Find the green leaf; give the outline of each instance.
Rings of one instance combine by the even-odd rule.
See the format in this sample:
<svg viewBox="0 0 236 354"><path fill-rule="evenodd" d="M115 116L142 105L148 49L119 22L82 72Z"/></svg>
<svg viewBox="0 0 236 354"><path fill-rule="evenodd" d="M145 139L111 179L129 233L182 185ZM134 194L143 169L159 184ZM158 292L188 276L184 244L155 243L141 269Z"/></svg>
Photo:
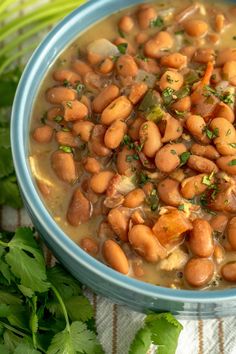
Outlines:
<svg viewBox="0 0 236 354"><path fill-rule="evenodd" d="M0 147L2 147L9 148L10 146L10 131L8 127L0 127Z"/></svg>
<svg viewBox="0 0 236 354"><path fill-rule="evenodd" d="M69 316L72 321L81 321L85 322L93 317L94 313L93 308L89 301L86 297L82 296L74 296L65 301L65 305Z"/></svg>
<svg viewBox="0 0 236 354"><path fill-rule="evenodd" d="M132 342L129 350L129 354L145 354L147 353L149 348L152 343L151 336L151 332L147 325L145 326L139 330L136 334Z"/></svg>
<svg viewBox="0 0 236 354"><path fill-rule="evenodd" d="M1 73L0 88L0 107L7 107L12 105L13 100L18 83L22 72L19 68L20 67L17 67L13 69L4 73Z"/></svg>
<svg viewBox="0 0 236 354"><path fill-rule="evenodd" d="M0 353L3 354L11 354L9 350L5 345L1 344L0 345Z"/></svg>
<svg viewBox="0 0 236 354"><path fill-rule="evenodd" d="M8 317L10 313L11 310L9 305L4 304L0 304L0 317Z"/></svg>
<svg viewBox="0 0 236 354"><path fill-rule="evenodd" d="M76 354L73 347L70 334L68 330L66 329L64 329L64 330L58 333L53 337L50 345L47 351L47 354Z"/></svg>
<svg viewBox="0 0 236 354"><path fill-rule="evenodd" d="M178 343L178 339L181 331L183 329L182 325L178 322L172 314L168 313L163 313L159 314L151 314L146 317L145 323L151 331L152 335L151 334L152 342L156 345L158 345L158 354L175 354Z"/></svg>
<svg viewBox="0 0 236 354"><path fill-rule="evenodd" d="M23 206L18 186L17 184L15 175L12 175L8 177L0 180L0 192L1 190L0 199L0 205L8 205L12 207L17 209L22 207Z"/></svg>
<svg viewBox="0 0 236 354"><path fill-rule="evenodd" d="M13 353L14 354L41 354L41 352L38 352L40 351L34 349L33 345L29 343L20 343L15 349Z"/></svg>
<svg viewBox="0 0 236 354"><path fill-rule="evenodd" d="M128 43L124 43L126 42L122 43L121 43L117 45L117 47L119 51L121 54L125 54L128 46Z"/></svg>
<svg viewBox="0 0 236 354"><path fill-rule="evenodd" d="M191 154L190 152L185 152L181 154L180 157L180 166L183 166L188 160Z"/></svg>
<svg viewBox="0 0 236 354"><path fill-rule="evenodd" d="M0 178L6 177L12 173L14 172L14 168L12 159L11 150L10 148L7 148L0 146L0 157L1 155L0 164Z"/></svg>
<svg viewBox="0 0 236 354"><path fill-rule="evenodd" d="M5 347L12 353L19 344L21 343L22 340L23 339L9 330L5 330L3 336Z"/></svg>
<svg viewBox="0 0 236 354"><path fill-rule="evenodd" d="M25 297L27 297L31 298L33 296L34 292L32 291L33 290L20 284L17 285L19 289Z"/></svg>
<svg viewBox="0 0 236 354"><path fill-rule="evenodd" d="M154 20L150 21L150 27L163 27L164 25L164 21L162 17L160 16L159 16Z"/></svg>
<svg viewBox="0 0 236 354"><path fill-rule="evenodd" d="M47 280L46 269L44 259L41 251L39 247L34 238L31 228L18 228L13 238L8 244L10 250L6 256L6 260L15 276L19 278L23 286L30 288L34 291L43 292L47 291L50 285L45 281Z"/></svg>
<svg viewBox="0 0 236 354"><path fill-rule="evenodd" d="M235 166L236 164L236 159L232 159L229 163L228 161L228 166Z"/></svg>
<svg viewBox="0 0 236 354"><path fill-rule="evenodd" d="M0 290L0 303L9 304L7 305L14 304L21 304L22 302L22 301L19 296L18 294L18 296L10 293L9 291L7 292L3 290Z"/></svg>

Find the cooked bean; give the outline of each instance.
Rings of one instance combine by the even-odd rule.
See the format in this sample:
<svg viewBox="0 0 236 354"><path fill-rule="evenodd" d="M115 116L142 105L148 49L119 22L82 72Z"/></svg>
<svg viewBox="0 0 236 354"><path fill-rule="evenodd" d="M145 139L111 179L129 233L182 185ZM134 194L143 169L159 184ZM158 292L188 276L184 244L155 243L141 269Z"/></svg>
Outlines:
<svg viewBox="0 0 236 354"><path fill-rule="evenodd" d="M178 70L185 68L187 65L187 56L184 55L180 53L172 53L161 57L160 62L162 66L164 66L175 69L180 69Z"/></svg>
<svg viewBox="0 0 236 354"><path fill-rule="evenodd" d="M236 85L236 61L229 61L225 63L222 69L223 77L224 79L229 81L230 84L235 85Z"/></svg>
<svg viewBox="0 0 236 354"><path fill-rule="evenodd" d="M114 44L118 46L120 44L125 43L127 44L127 48L126 53L132 55L136 54L135 53L135 50L131 44L127 39L122 37L119 37L115 39Z"/></svg>
<svg viewBox="0 0 236 354"><path fill-rule="evenodd" d="M132 30L134 26L134 22L132 18L130 16L126 15L124 16L120 19L120 20L118 25L121 31L127 33L128 33Z"/></svg>
<svg viewBox="0 0 236 354"><path fill-rule="evenodd" d="M140 69L144 70L145 71L152 74L158 74L160 72L160 68L156 60L155 59L147 58L144 60L141 59L136 57L136 61Z"/></svg>
<svg viewBox="0 0 236 354"><path fill-rule="evenodd" d="M145 272L141 264L138 264L134 262L133 266L133 270L135 277L142 277L145 273Z"/></svg>
<svg viewBox="0 0 236 354"><path fill-rule="evenodd" d="M149 262L157 262L160 258L164 258L167 255L165 250L160 244L157 239L155 235L149 227L145 225L134 225L130 231L129 230L128 238L131 245L138 254L139 254Z"/></svg>
<svg viewBox="0 0 236 354"><path fill-rule="evenodd" d="M113 60L109 58L107 58L103 60L98 67L98 71L102 74L107 74L111 72L112 72L113 69L115 64Z"/></svg>
<svg viewBox="0 0 236 354"><path fill-rule="evenodd" d="M101 168L100 163L95 158L91 157L88 156L83 162L84 168L87 172L94 174L96 174L100 172Z"/></svg>
<svg viewBox="0 0 236 354"><path fill-rule="evenodd" d="M224 15L222 13L220 14L216 14L215 21L215 28L216 32L221 32L225 26L225 20L226 20Z"/></svg>
<svg viewBox="0 0 236 354"><path fill-rule="evenodd" d="M137 210L136 210L132 213L131 218L131 219L134 225L139 224L144 224L145 220L144 219L141 211Z"/></svg>
<svg viewBox="0 0 236 354"><path fill-rule="evenodd" d="M223 102L220 102L218 105L216 113L216 116L219 117L225 118L227 120L231 123L233 123L235 118L234 115L234 113L231 107Z"/></svg>
<svg viewBox="0 0 236 354"><path fill-rule="evenodd" d="M92 103L93 112L100 113L114 100L119 96L119 88L115 85L112 84L104 88L95 98Z"/></svg>
<svg viewBox="0 0 236 354"><path fill-rule="evenodd" d="M152 38L145 43L144 48L144 53L149 57L153 58L157 58L161 57L163 50L167 50L172 48L174 42L172 37L168 32L164 31L160 31Z"/></svg>
<svg viewBox="0 0 236 354"><path fill-rule="evenodd" d="M167 123L166 124L164 135L161 140L162 144L163 143L176 140L176 139L180 138L183 132L183 128L180 121L169 115L167 115L166 114L165 119L162 119L162 121Z"/></svg>
<svg viewBox="0 0 236 354"><path fill-rule="evenodd" d="M158 151L155 158L155 162L156 166L159 170L163 172L168 173L172 172L180 163L180 160L179 155L180 155L187 150L184 144L180 143L176 144L167 144Z"/></svg>
<svg viewBox="0 0 236 354"><path fill-rule="evenodd" d="M88 62L92 65L96 65L100 63L102 61L103 57L99 54L94 52L87 49L87 58Z"/></svg>
<svg viewBox="0 0 236 354"><path fill-rule="evenodd" d="M52 127L51 127L47 125L43 125L45 126L38 127L34 130L32 135L35 141L37 141L39 143L49 143L52 139L53 135L53 131Z"/></svg>
<svg viewBox="0 0 236 354"><path fill-rule="evenodd" d="M185 199L191 199L195 197L196 196L200 195L206 191L208 187L208 186L202 183L204 177L206 178L209 176L206 174L200 174L195 176L189 177L183 180L181 184L181 193Z"/></svg>
<svg viewBox="0 0 236 354"><path fill-rule="evenodd" d="M219 153L223 155L233 155L235 152L235 148L231 145L229 144L236 142L236 132L234 127L233 124L224 118L218 117L219 118L214 118L211 123L210 126L213 131L217 131L217 135L214 139L214 142Z"/></svg>
<svg viewBox="0 0 236 354"><path fill-rule="evenodd" d="M63 110L60 106L56 106L51 108L47 111L47 119L51 121L52 120L53 120L57 117L59 116L63 118Z"/></svg>
<svg viewBox="0 0 236 354"><path fill-rule="evenodd" d="M97 90L101 90L102 86L102 82L101 77L100 75L92 71L85 74L83 80L84 78L84 83L87 89L92 91L93 92L97 92Z"/></svg>
<svg viewBox="0 0 236 354"><path fill-rule="evenodd" d="M208 30L208 25L205 21L201 20L193 19L189 19L183 23L183 26L186 32L189 36L196 37L202 37L207 34Z"/></svg>
<svg viewBox="0 0 236 354"><path fill-rule="evenodd" d="M103 255L105 260L108 264L110 266L117 271L121 273L126 274L129 272L129 265L128 260L125 254L121 248L115 241L111 240L106 240L103 245L103 251L102 249Z"/></svg>
<svg viewBox="0 0 236 354"><path fill-rule="evenodd" d="M148 88L147 84L141 82L139 83L134 83L131 87L130 92L128 97L131 102L135 105L136 104L142 99L146 92L147 92Z"/></svg>
<svg viewBox="0 0 236 354"><path fill-rule="evenodd" d="M98 124L96 124L93 129L89 143L89 147L92 152L99 156L108 156L111 152L111 150L106 147L104 143L104 137L106 132L106 128L102 125Z"/></svg>
<svg viewBox="0 0 236 354"><path fill-rule="evenodd" d="M187 119L185 124L190 133L194 136L194 138L201 142L205 144L208 144L210 140L209 139L204 132L207 127L205 121L201 116L197 115L190 115Z"/></svg>
<svg viewBox="0 0 236 354"><path fill-rule="evenodd" d="M167 70L161 77L159 83L160 88L162 91L166 89L166 88L170 88L174 90L178 90L182 87L184 80L183 75L180 73L176 71Z"/></svg>
<svg viewBox="0 0 236 354"><path fill-rule="evenodd" d="M57 86L59 87L54 87L47 90L46 95L46 97L47 101L53 104L60 104L64 101L71 101L75 100L77 95L75 91L69 88L61 86Z"/></svg>
<svg viewBox="0 0 236 354"><path fill-rule="evenodd" d="M223 232L225 231L228 221L228 217L226 215L222 214L219 214L215 216L210 220L211 227L216 231L224 233Z"/></svg>
<svg viewBox="0 0 236 354"><path fill-rule="evenodd" d="M145 194L141 188L137 188L133 190L126 195L124 201L123 205L126 207L131 208L135 208L139 206L144 202L145 198Z"/></svg>
<svg viewBox="0 0 236 354"><path fill-rule="evenodd" d="M77 59L72 63L72 65L73 69L79 74L82 76L83 76L89 72L93 71L91 67L88 64L81 60Z"/></svg>
<svg viewBox="0 0 236 354"><path fill-rule="evenodd" d="M218 170L218 168L214 162L210 160L200 156L195 155L191 155L188 160L187 163L188 166L193 169L200 172L209 174L214 171L215 172L219 171Z"/></svg>
<svg viewBox="0 0 236 354"><path fill-rule="evenodd" d="M115 233L122 241L126 242L128 239L129 216L129 209L122 207L116 207L118 208L111 209L109 213L108 214L107 219L109 224Z"/></svg>
<svg viewBox="0 0 236 354"><path fill-rule="evenodd" d="M149 37L147 33L143 32L138 32L136 36L135 35L135 40L138 45L144 44L148 39Z"/></svg>
<svg viewBox="0 0 236 354"><path fill-rule="evenodd" d="M184 271L184 275L186 280L191 286L196 287L202 287L207 285L211 280L213 276L214 272L214 265L212 261L208 259L200 258L193 258L189 260L185 266Z"/></svg>
<svg viewBox="0 0 236 354"><path fill-rule="evenodd" d="M146 120L141 116L140 116L136 118L129 127L128 130L128 135L134 140L138 140L139 138L139 134L140 128L145 121L146 123Z"/></svg>
<svg viewBox="0 0 236 354"><path fill-rule="evenodd" d="M72 134L71 132L58 131L56 134L56 140L60 146L61 145L73 147L77 147L78 145L78 143L76 139Z"/></svg>
<svg viewBox="0 0 236 354"><path fill-rule="evenodd" d="M161 139L160 131L155 123L151 121L146 121L148 122L143 123L140 128L139 135L141 144L143 144L143 150L142 150L146 156L150 157L154 157L156 153L160 148L162 146Z"/></svg>
<svg viewBox="0 0 236 354"><path fill-rule="evenodd" d="M74 123L72 127L72 130L73 134L80 137L80 139L86 142L88 142L90 139L92 131L95 125L92 122L83 120L84 121L79 121Z"/></svg>
<svg viewBox="0 0 236 354"><path fill-rule="evenodd" d="M142 29L146 29L150 27L151 22L155 20L157 16L157 12L156 12L155 8L154 8L150 6L147 7L143 9L140 9L137 14L138 23L140 28Z"/></svg>
<svg viewBox="0 0 236 354"><path fill-rule="evenodd" d="M193 155L197 155L200 156L205 157L211 160L214 160L220 157L220 156L217 150L211 145L202 145L194 143L191 147L191 149L190 150Z"/></svg>
<svg viewBox="0 0 236 354"><path fill-rule="evenodd" d="M184 46L186 47L182 47L180 50L180 51L183 55L187 56L188 60L192 60L192 58L196 50L197 49L193 46Z"/></svg>
<svg viewBox="0 0 236 354"><path fill-rule="evenodd" d="M51 164L54 171L58 177L60 179L65 182L69 183L73 183L76 181L77 177L76 165L75 164L72 153L65 153L61 151L55 151L51 156Z"/></svg>
<svg viewBox="0 0 236 354"><path fill-rule="evenodd" d="M223 247L221 245L217 244L216 244L214 249L213 256L216 263L219 264L223 261L225 255L225 251Z"/></svg>
<svg viewBox="0 0 236 354"><path fill-rule="evenodd" d="M189 246L191 251L195 256L202 257L209 257L213 254L214 248L213 238L212 235L213 231L210 225L207 220L201 219L195 219L192 224L193 228L190 232L189 242Z"/></svg>
<svg viewBox="0 0 236 354"><path fill-rule="evenodd" d="M231 155L233 156L226 156L220 157L220 158L216 160L217 165L220 169L229 174L236 175L236 155Z"/></svg>
<svg viewBox="0 0 236 354"><path fill-rule="evenodd" d="M119 120L115 120L108 128L105 134L104 138L104 142L106 146L110 149L114 149L118 147L122 141L125 134L127 130L127 126L125 122Z"/></svg>
<svg viewBox="0 0 236 354"><path fill-rule="evenodd" d="M65 121L73 121L83 119L88 115L88 107L79 101L75 100L73 101L64 101L63 100L62 105L64 109L64 117Z"/></svg>
<svg viewBox="0 0 236 354"><path fill-rule="evenodd" d="M52 186L46 183L42 180L36 179L36 182L38 187L44 198L48 198L51 194L52 188L51 188Z"/></svg>
<svg viewBox="0 0 236 354"><path fill-rule="evenodd" d="M66 69L58 69L53 72L53 76L54 80L64 82L68 82L72 84L75 84L81 81L81 76L76 73L70 70Z"/></svg>
<svg viewBox="0 0 236 354"><path fill-rule="evenodd" d="M119 96L119 97L112 101L103 111L101 117L101 123L107 125L109 125L118 119L121 120L125 120L131 113L133 108L132 104L128 99L126 96Z"/></svg>
<svg viewBox="0 0 236 354"><path fill-rule="evenodd" d="M69 223L73 226L78 226L79 224L88 222L89 219L91 215L91 205L87 198L85 197L79 188L76 188L74 192L71 199L68 209L67 214L67 219Z"/></svg>
<svg viewBox="0 0 236 354"><path fill-rule="evenodd" d="M85 237L81 239L80 243L80 247L85 251L90 254L94 256L98 253L99 248L98 244L93 238L89 237Z"/></svg>
<svg viewBox="0 0 236 354"><path fill-rule="evenodd" d="M119 57L116 63L116 68L119 75L123 77L127 77L131 76L134 77L137 75L138 71L138 67L133 57L127 54L124 54Z"/></svg>
<svg viewBox="0 0 236 354"><path fill-rule="evenodd" d="M198 48L194 53L192 60L196 62L206 64L210 61L214 61L215 57L215 53L214 49L210 48Z"/></svg>
<svg viewBox="0 0 236 354"><path fill-rule="evenodd" d="M234 48L224 48L219 50L216 59L216 64L217 66L221 66L225 64L226 62L231 61L235 61L236 59L236 49Z"/></svg>
<svg viewBox="0 0 236 354"><path fill-rule="evenodd" d="M228 262L230 263L226 263L221 269L221 273L223 277L226 281L232 282L236 282L236 262Z"/></svg>
<svg viewBox="0 0 236 354"><path fill-rule="evenodd" d="M119 174L127 176L131 176L136 172L141 169L141 165L139 161L136 158L137 154L133 149L129 149L125 146L117 155L117 160L116 164L117 168Z"/></svg>
<svg viewBox="0 0 236 354"><path fill-rule="evenodd" d="M88 114L91 114L92 113L91 100L90 98L84 95L82 95L80 99L80 102L84 104L88 109Z"/></svg>
<svg viewBox="0 0 236 354"><path fill-rule="evenodd" d="M177 206L180 205L183 200L180 194L179 187L179 182L176 181L170 178L167 178L162 181L158 183L158 188L157 186L158 192L158 194L160 198L165 204L173 206Z"/></svg>
<svg viewBox="0 0 236 354"><path fill-rule="evenodd" d="M105 193L108 187L110 181L114 175L114 172L110 171L102 171L98 173L93 175L90 180L90 186L92 190L96 193L102 194Z"/></svg>
<svg viewBox="0 0 236 354"><path fill-rule="evenodd" d="M229 221L227 235L228 236L228 240L234 251L235 249L236 251L236 217L234 217Z"/></svg>
<svg viewBox="0 0 236 354"><path fill-rule="evenodd" d="M180 112L185 112L190 110L191 106L191 101L190 96L186 96L178 100L174 103L172 105L172 109Z"/></svg>

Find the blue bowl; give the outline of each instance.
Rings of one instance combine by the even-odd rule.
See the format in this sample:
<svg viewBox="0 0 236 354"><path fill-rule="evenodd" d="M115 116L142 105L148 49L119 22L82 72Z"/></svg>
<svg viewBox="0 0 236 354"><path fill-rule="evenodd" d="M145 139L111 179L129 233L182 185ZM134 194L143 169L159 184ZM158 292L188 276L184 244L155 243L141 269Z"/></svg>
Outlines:
<svg viewBox="0 0 236 354"><path fill-rule="evenodd" d="M49 247L65 267L78 279L96 292L110 298L115 302L127 305L132 309L143 312L154 311L169 311L183 318L212 318L236 314L236 289L232 289L216 291L199 291L171 289L153 285L129 278L113 270L90 256L80 248L63 232L50 215L39 195L30 168L28 159L29 147L29 128L30 118L34 101L41 83L49 68L61 52L83 31L88 27L104 17L116 12L122 8L133 5L142 1L132 0L92 0L73 12L57 25L46 37L34 53L25 69L19 84L15 98L12 114L11 133L12 150L17 177L25 204L35 226Z"/></svg>

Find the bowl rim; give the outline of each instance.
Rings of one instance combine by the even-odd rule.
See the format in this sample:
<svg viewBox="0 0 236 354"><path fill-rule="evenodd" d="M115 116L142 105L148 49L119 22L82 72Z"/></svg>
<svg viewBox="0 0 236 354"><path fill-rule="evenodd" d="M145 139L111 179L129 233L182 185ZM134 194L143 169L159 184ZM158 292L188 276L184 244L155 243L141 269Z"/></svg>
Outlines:
<svg viewBox="0 0 236 354"><path fill-rule="evenodd" d="M34 78L38 73L42 60L46 58L49 50L54 50L56 57L61 53L55 49L58 42L61 38L69 33L71 26L75 26L76 21L82 21L87 20L90 15L97 12L97 21L107 16L99 17L99 10L109 4L111 10L115 5L118 10L144 1L140 0L121 0L118 5L115 0L91 0L74 10L54 27L41 42L34 52L24 70L17 89L12 110L11 123L11 142L13 158L15 168L18 182L21 190L30 210L55 244L78 263L82 264L86 269L100 277L101 280L106 280L112 285L132 291L137 294L159 299L182 302L209 303L236 299L236 288L220 290L183 290L167 288L143 282L121 274L90 256L70 239L57 224L45 206L36 189L33 176L32 176L28 160L27 152L29 140L29 124L30 114L26 112L26 107L29 101L29 96L34 83ZM43 74L40 79L44 79L45 75Z"/></svg>

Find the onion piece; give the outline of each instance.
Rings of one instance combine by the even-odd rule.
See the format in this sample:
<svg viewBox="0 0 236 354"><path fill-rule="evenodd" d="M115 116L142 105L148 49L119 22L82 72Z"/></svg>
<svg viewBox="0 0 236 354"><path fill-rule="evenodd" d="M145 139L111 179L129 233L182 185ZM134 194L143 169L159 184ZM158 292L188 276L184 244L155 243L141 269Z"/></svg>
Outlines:
<svg viewBox="0 0 236 354"><path fill-rule="evenodd" d="M141 69L139 69L137 74L135 78L135 81L139 83L139 82L143 82L146 83L149 88L153 88L157 79L156 80L156 76Z"/></svg>
<svg viewBox="0 0 236 354"><path fill-rule="evenodd" d="M98 39L90 43L87 47L87 51L91 53L96 54L100 56L102 60L110 56L116 56L120 55L119 48L118 50L117 46L112 43L108 40L104 38L100 38L102 39Z"/></svg>

